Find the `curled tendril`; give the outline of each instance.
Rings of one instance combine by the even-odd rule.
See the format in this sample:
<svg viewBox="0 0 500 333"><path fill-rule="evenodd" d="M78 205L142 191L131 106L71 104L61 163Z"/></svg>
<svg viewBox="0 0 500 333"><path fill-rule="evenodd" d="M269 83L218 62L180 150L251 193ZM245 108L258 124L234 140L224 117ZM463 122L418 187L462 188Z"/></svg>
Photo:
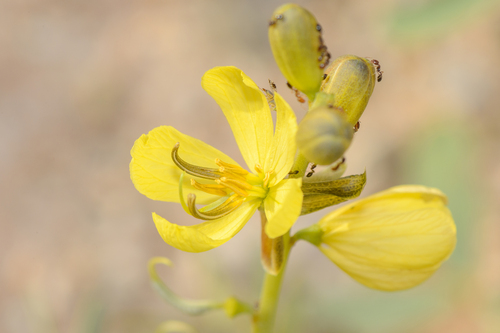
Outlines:
<svg viewBox="0 0 500 333"><path fill-rule="evenodd" d="M200 315L206 312L219 309L222 309L226 312L227 316L231 318L241 313L253 313L253 310L251 306L232 297L227 298L225 301L201 300L191 300L183 298L175 294L171 289L167 287L158 275L155 266L158 264L163 264L167 266L172 266L172 262L168 259L164 257L152 257L148 263L148 270L151 282L155 290L157 290L163 299L178 309L190 315ZM163 329L157 332L174 332ZM197 331L188 331L184 330L184 332L192 333ZM164 325L162 324L159 329Z"/></svg>

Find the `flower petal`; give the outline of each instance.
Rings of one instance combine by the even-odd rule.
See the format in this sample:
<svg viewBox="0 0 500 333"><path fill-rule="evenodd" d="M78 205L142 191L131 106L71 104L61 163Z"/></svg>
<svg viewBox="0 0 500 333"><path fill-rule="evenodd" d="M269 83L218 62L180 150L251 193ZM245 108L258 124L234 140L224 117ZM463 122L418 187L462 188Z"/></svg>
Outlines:
<svg viewBox="0 0 500 333"><path fill-rule="evenodd" d="M216 149L201 141L184 134L169 126L162 126L154 129L146 135L142 135L135 143L131 151L132 159L130 165L131 178L137 190L151 199L172 202L179 202L179 179L182 171L173 163L171 156L172 149L176 143L180 141L179 155L189 163L200 166L218 168L214 160L218 158L226 162L237 165L232 159ZM189 176L184 178L184 192L196 194L198 203L205 204L214 200L214 196L193 188L190 183L191 177L202 183L207 182L196 177Z"/></svg>
<svg viewBox="0 0 500 333"><path fill-rule="evenodd" d="M188 252L201 252L209 250L222 245L239 232L257 209L261 202L255 199L254 201L245 203L235 211L222 218L216 220L204 222L200 224L191 226L181 226L169 222L155 213L153 213L153 219L157 229L163 240L170 245L178 249Z"/></svg>
<svg viewBox="0 0 500 333"><path fill-rule="evenodd" d="M303 197L301 189L302 179L298 178L296 179L287 179L283 180L275 186L270 189L267 196L264 201L264 207L266 216L268 221L265 227L266 234L271 238L276 238L288 232L300 214Z"/></svg>
<svg viewBox="0 0 500 333"><path fill-rule="evenodd" d="M202 79L202 86L216 101L224 113L230 125L240 150L249 168L255 172L255 164L259 163L263 167L268 148L271 144L273 132L273 124L267 100L256 84L238 68L230 66L228 67L216 67L206 72Z"/></svg>
<svg viewBox="0 0 500 333"><path fill-rule="evenodd" d="M296 152L296 142L295 137L298 127L295 115L292 109L289 105L278 93L274 93L277 115L276 129L271 146L267 154L264 166L264 171L274 170L274 176L269 183L271 187L283 179L290 171L293 165Z"/></svg>
<svg viewBox="0 0 500 333"><path fill-rule="evenodd" d="M454 249L456 241L456 228L450 212L446 206L446 196L439 190L422 186L411 185L395 187L345 206L325 216L318 224L324 232L322 239L321 251L343 270L360 283L372 288L389 291L407 289L420 284L436 271L444 260L448 258Z"/></svg>

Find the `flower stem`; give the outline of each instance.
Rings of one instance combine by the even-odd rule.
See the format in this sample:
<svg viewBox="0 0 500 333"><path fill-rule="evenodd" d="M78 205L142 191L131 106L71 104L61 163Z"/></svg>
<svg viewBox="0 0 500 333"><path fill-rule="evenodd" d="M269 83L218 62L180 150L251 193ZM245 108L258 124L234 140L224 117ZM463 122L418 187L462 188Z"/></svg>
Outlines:
<svg viewBox="0 0 500 333"><path fill-rule="evenodd" d="M272 333L275 320L281 287L282 280L284 275L290 248L290 236L289 233L283 235L284 251L284 255L282 267L277 275L273 275L266 272L265 275L258 308L253 318L253 324L252 333Z"/></svg>

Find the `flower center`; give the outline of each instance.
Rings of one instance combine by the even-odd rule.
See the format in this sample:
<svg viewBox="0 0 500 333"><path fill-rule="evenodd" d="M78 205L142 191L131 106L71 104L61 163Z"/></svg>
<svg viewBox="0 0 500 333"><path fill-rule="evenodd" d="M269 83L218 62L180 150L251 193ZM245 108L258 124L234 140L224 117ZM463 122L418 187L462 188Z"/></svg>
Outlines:
<svg viewBox="0 0 500 333"><path fill-rule="evenodd" d="M200 209L196 209L196 194L190 193L187 198L187 206L184 200L182 193L182 176L180 184L180 199L183 206L187 208L188 213L197 218L205 220L212 220L220 218L230 213L239 207L243 202L252 197L265 197L267 191L266 186L262 186L266 181L242 168L239 166L227 163L219 159L215 159L215 164L220 168L210 168L198 166L189 163L180 158L178 151L180 144L176 143L171 154L173 161L179 169L190 175L205 179L213 180L215 184L202 184L193 179L190 181L192 186L198 190L221 197L222 198Z"/></svg>

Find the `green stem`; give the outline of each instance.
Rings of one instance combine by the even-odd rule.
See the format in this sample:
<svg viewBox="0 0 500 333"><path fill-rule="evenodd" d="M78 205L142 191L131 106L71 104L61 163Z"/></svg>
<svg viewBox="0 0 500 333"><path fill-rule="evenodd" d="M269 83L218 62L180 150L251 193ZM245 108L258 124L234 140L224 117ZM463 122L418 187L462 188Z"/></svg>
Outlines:
<svg viewBox="0 0 500 333"><path fill-rule="evenodd" d="M284 275L290 249L290 236L288 232L287 234L283 235L284 249L284 260L281 269L277 275L273 275L266 272L260 298L258 309L255 314L253 320L253 326L252 333L272 333L274 325L280 293L282 280Z"/></svg>
<svg viewBox="0 0 500 333"><path fill-rule="evenodd" d="M283 244L284 250L282 267L277 275L273 275L266 272L265 275L258 308L255 313L253 319L252 333L272 333L274 325L282 282L286 267L290 250L292 246L290 239L290 231L281 237L283 237ZM289 178L303 178L310 162L299 152L290 173ZM261 214L262 218L265 219L265 214ZM308 106L311 106L311 101Z"/></svg>

